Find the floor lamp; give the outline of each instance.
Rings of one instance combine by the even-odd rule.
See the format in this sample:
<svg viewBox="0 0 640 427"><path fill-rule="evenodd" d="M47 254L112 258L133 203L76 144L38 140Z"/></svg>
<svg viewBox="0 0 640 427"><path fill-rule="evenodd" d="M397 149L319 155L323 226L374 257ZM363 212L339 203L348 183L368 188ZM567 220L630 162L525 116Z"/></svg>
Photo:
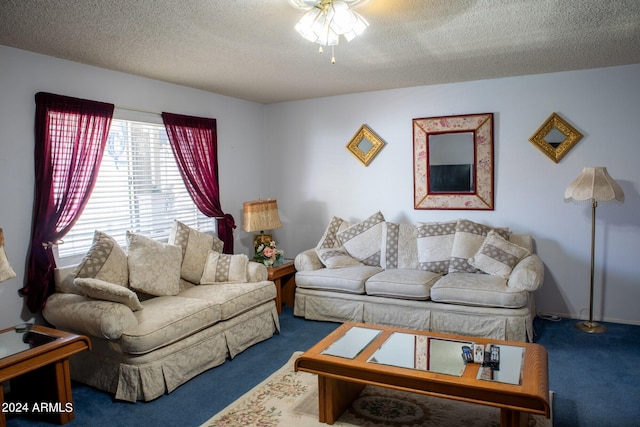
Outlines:
<svg viewBox="0 0 640 427"><path fill-rule="evenodd" d="M624 200L624 195L622 189L611 177L608 173L606 167L584 167L580 175L566 188L564 196L565 201L572 201L580 203L591 202L592 208L591 245L590 295L589 312L589 320L580 322L576 324L577 328L585 332L592 333L600 333L606 330L605 326L593 321L594 266L595 232L596 208L599 201L610 201L614 200L622 203Z"/></svg>

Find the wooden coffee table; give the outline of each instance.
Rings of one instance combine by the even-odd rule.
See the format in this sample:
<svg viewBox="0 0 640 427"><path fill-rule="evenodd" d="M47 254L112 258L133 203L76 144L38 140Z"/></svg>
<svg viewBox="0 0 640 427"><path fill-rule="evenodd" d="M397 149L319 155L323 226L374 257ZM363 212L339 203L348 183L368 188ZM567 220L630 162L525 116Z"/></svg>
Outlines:
<svg viewBox="0 0 640 427"><path fill-rule="evenodd" d="M41 326L36 325L30 327L31 334L26 335L29 331L16 332L15 328L0 330L0 383L11 380L10 402L4 402L4 390L0 385L0 427L6 427L6 414L47 415L55 422L63 424L74 419L73 405L68 356L91 348L90 340L85 336L77 335ZM25 343L24 350L19 344ZM15 352L14 347L21 351ZM42 343L35 346L35 342Z"/></svg>
<svg viewBox="0 0 640 427"><path fill-rule="evenodd" d="M475 337L469 337L357 323L345 323L298 358L295 363L295 370L318 374L319 412L319 421L332 425L355 399L366 385L371 385L497 407L501 409L501 426L518 426L527 419L519 415L523 412L543 415L550 419L547 354L546 350L538 344L513 342ZM518 385L478 379L480 364L475 363L463 364L460 376L440 373L426 370L393 366L368 361L394 333L415 335L417 340L435 339L440 342L447 341L471 342L485 346L489 344L504 346L504 350L517 350L522 355L517 363L520 370ZM338 347L346 340L339 340L353 328L380 331L372 340L361 345L361 351L353 357L341 357L323 353L326 349ZM508 362L501 355L501 365ZM456 357L461 357L462 350Z"/></svg>

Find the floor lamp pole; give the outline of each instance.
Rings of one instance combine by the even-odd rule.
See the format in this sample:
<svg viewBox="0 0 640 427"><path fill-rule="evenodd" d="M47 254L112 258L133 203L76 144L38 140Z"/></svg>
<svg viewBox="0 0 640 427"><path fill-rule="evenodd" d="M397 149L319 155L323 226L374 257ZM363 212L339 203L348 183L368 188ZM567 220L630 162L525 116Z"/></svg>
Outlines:
<svg viewBox="0 0 640 427"><path fill-rule="evenodd" d="M596 210L597 206L597 201L592 198L592 216L591 239L591 258L590 281L590 292L589 315L589 320L580 322L576 324L577 328L585 332L592 333L601 333L606 331L606 327L600 323L593 322L593 305L594 283L594 271L595 237Z"/></svg>

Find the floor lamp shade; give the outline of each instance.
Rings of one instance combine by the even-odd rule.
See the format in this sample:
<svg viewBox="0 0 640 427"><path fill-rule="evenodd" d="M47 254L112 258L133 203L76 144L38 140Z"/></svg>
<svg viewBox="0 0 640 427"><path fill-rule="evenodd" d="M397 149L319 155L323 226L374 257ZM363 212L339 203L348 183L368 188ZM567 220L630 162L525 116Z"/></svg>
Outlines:
<svg viewBox="0 0 640 427"><path fill-rule="evenodd" d="M608 201L615 200L620 202L624 202L624 195L622 189L618 184L608 173L606 167L584 167L580 175L567 187L564 195L565 201L571 201L582 202L595 200L596 201Z"/></svg>
<svg viewBox="0 0 640 427"><path fill-rule="evenodd" d="M596 209L599 201L610 201L614 200L622 203L624 200L624 193L619 185L608 173L606 167L584 167L580 175L566 188L564 196L565 201L572 201L580 203L585 202L591 202L592 208L591 241L591 254L589 320L580 322L575 326L580 330L591 333L599 333L607 330L604 326L593 321L594 266L595 242L595 227Z"/></svg>

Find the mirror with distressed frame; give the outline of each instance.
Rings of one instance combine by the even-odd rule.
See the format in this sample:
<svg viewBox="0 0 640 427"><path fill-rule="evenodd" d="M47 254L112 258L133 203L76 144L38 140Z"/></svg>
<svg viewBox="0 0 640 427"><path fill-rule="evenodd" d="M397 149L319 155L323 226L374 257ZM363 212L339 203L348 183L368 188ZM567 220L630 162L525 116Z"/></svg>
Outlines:
<svg viewBox="0 0 640 427"><path fill-rule="evenodd" d="M358 131L347 145L346 148L361 162L366 166L368 165L384 146L385 142L366 125L362 125Z"/></svg>
<svg viewBox="0 0 640 427"><path fill-rule="evenodd" d="M494 210L493 132L493 113L413 119L414 177L414 209L441 209Z"/></svg>
<svg viewBox="0 0 640 427"><path fill-rule="evenodd" d="M528 140L533 144L552 160L557 163L579 142L583 135L558 115L555 111L538 129Z"/></svg>

